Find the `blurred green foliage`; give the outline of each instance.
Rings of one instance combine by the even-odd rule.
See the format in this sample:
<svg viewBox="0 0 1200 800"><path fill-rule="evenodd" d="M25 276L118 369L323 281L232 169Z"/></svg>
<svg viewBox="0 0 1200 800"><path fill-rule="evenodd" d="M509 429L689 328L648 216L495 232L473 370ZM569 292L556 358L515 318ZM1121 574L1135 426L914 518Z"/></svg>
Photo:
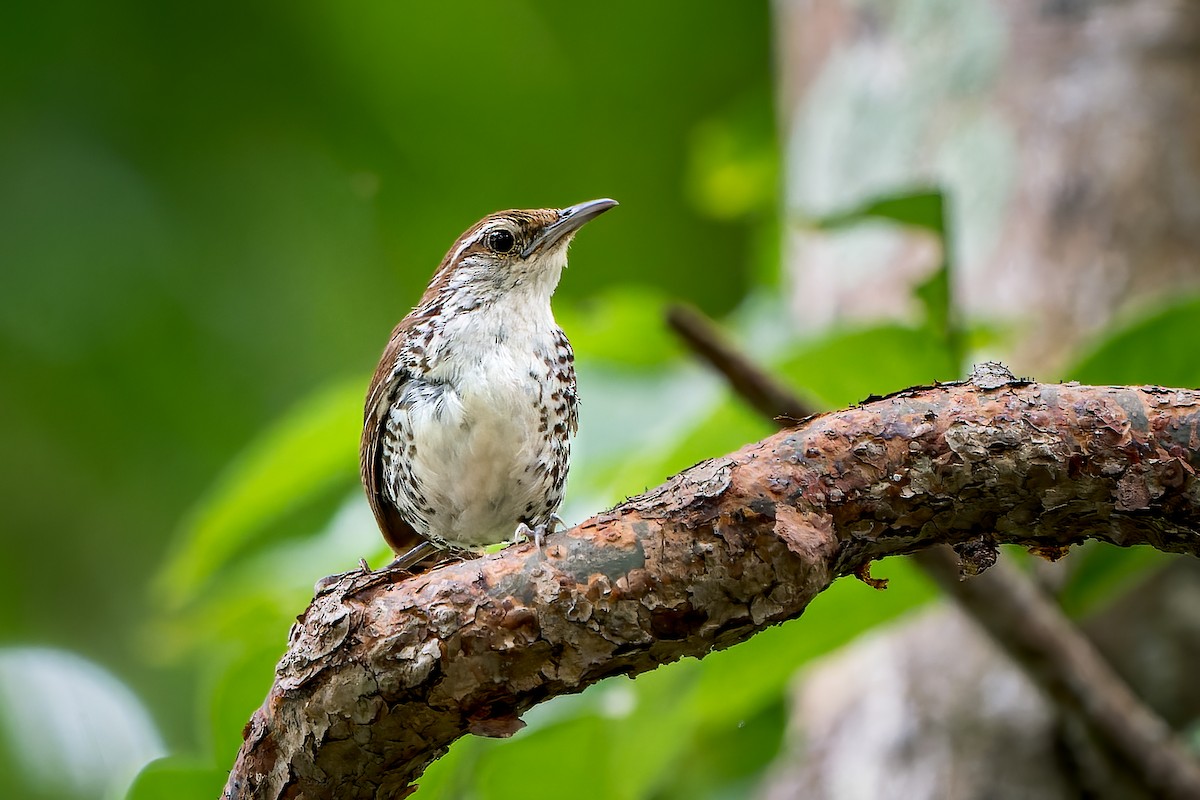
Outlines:
<svg viewBox="0 0 1200 800"><path fill-rule="evenodd" d="M391 325L414 302L436 263L460 231L483 214L508 206L562 205L602 194L620 198L624 213L587 237L560 292L564 307L631 283L691 298L713 311L729 310L746 289L748 225L739 221L713 224L683 200L690 141L701 126L721 130L725 114L752 103L755 143L771 142L766 6L708 3L600 7L543 2L432 4L418 9L384 2L167 5L121 0L101 7L81 2L21 4L0 32L0 354L6 379L0 385L2 437L20 457L3 460L8 530L57 532L55 536L10 536L13 562L53 564L78 576L77 594L21 611L5 603L1 629L10 636L55 638L125 668L128 644L97 621L135 618L143 599L140 589L168 546L181 511L255 432L330 379L359 377L376 358ZM33 588L18 577L13 597Z"/></svg>
<svg viewBox="0 0 1200 800"><path fill-rule="evenodd" d="M128 684L151 712L171 754L143 770L129 794L132 799L215 797L240 742L241 727L265 694L289 626L321 575L388 558L356 483L357 434L366 379L393 323L413 304L447 245L479 215L507 206L559 205L613 195L623 207L582 236L555 302L557 315L576 345L584 416L564 515L573 522L698 461L764 435L771 429L686 356L661 324L665 304L684 299L725 318L733 335L817 404L830 407L962 373L964 340L950 304L953 266L947 259L920 293L925 319L794 339L777 295L779 231L766 4L469 2L437 7L377 2L183 6L121 0L101 6L79 2L19 5L0 32L0 432L11 456L0 463L9 569L0 610L0 638L66 647L106 667ZM932 587L904 560L876 567L894 580L886 594L841 581L796 621L707 659L673 664L634 680L616 679L534 709L527 730L507 741L463 738L423 778L419 798L549 796L568 781L579 798L743 797L784 739L786 685L799 666L932 597ZM1065 376L1095 382L1200 383L1188 336L1200 322L1200 303L1192 300L1114 331ZM919 190L806 224L841 226L883 221L922 229L947 247L942 194ZM1089 551L1066 595L1081 610L1154 561L1102 547ZM0 796L57 797L59 791L32 782L0 735ZM46 573L69 577L46 592Z"/></svg>

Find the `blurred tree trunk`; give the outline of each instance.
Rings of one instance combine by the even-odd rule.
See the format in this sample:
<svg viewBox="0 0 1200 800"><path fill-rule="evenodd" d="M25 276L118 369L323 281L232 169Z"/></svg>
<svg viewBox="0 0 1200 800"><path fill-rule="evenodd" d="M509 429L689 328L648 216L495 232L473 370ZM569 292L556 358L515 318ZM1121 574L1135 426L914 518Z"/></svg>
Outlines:
<svg viewBox="0 0 1200 800"><path fill-rule="evenodd" d="M799 326L817 330L832 323L913 317L913 289L938 265L932 241L907 231L877 226L830 232L807 228L802 221L859 206L869 199L932 183L946 188L955 250L954 301L971 318L998 322L1016 335L1005 357L1018 373L1047 374L1124 310L1200 287L1200 3L1169 0L778 0L774 4L787 210L791 220L784 251L793 315ZM793 744L764 790L766 797L902 796L920 798L1147 796L1059 707L1039 692L984 636L946 633L967 625L954 610L942 609L825 658L797 687L792 720ZM1147 581L1086 629L1134 689L1173 724L1181 726L1200 715L1200 703L1177 648L1200 637L1200 567L1183 563L1163 578ZM1121 608L1153 609L1154 625L1133 624ZM866 694L835 689L882 683L886 688Z"/></svg>
<svg viewBox="0 0 1200 800"><path fill-rule="evenodd" d="M1015 352L1004 355L1019 374L1043 372L1130 306L1200 285L1200 4L1185 0L776 0L775 13L788 211L794 219L815 218L915 184L939 184L949 191L956 246L956 301L972 317L1010 323L1021 332ZM830 234L794 228L786 245L795 318L818 329L835 320L910 314L911 289L935 264L927 243L901 232L873 229Z"/></svg>
<svg viewBox="0 0 1200 800"><path fill-rule="evenodd" d="M1144 788L1105 745L1091 737L1079 718L1056 706L962 611L946 604L899 625L880 629L813 665L792 691L789 744L760 795L768 800L856 797L901 797L908 799L1071 800L1075 798L1151 798L1161 796ZM1200 706L1195 681L1189 678L1200 655L1200 563L1183 558L1122 601L1085 620L1083 630L1135 690L1169 722L1181 726Z"/></svg>

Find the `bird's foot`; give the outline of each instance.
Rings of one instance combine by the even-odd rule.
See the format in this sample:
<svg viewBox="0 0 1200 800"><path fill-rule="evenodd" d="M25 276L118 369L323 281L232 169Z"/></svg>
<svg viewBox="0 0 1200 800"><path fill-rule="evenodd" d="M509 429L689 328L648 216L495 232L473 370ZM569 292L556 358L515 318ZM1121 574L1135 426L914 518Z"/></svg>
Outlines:
<svg viewBox="0 0 1200 800"><path fill-rule="evenodd" d="M339 582L344 578L370 574L371 570L365 558L360 558L357 567L348 571L323 577L316 582L314 586L314 596L320 595L328 590Z"/></svg>
<svg viewBox="0 0 1200 800"><path fill-rule="evenodd" d="M523 521L518 525L514 534L514 544L523 541L533 541L540 555L546 536L552 533L559 527L565 527L565 522L556 514L552 514L548 523L540 524L531 528L528 524Z"/></svg>
<svg viewBox="0 0 1200 800"><path fill-rule="evenodd" d="M440 555L445 559L452 557L430 542L421 542L396 558L386 566L378 570L372 570L365 558L360 558L357 567L348 571L324 577L317 581L314 587L314 595L324 594L344 579L351 578L363 578L374 575L381 575L398 571L415 574L437 564L430 559Z"/></svg>
<svg viewBox="0 0 1200 800"><path fill-rule="evenodd" d="M518 543L532 541L534 542L537 550L540 554L543 540L545 535L545 525L539 525L532 528L526 523L522 521L518 525L513 536L513 543Z"/></svg>
<svg viewBox="0 0 1200 800"><path fill-rule="evenodd" d="M414 573L418 571L416 567L436 556L444 555L444 551L429 541L423 541L402 554L400 554L381 571L402 570ZM364 560L362 563L365 571L369 572Z"/></svg>

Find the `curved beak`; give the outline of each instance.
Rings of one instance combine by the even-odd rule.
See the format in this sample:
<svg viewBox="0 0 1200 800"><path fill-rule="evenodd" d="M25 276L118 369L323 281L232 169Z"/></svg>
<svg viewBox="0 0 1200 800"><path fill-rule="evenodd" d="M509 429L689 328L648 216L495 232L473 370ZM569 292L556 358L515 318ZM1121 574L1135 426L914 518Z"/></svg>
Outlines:
<svg viewBox="0 0 1200 800"><path fill-rule="evenodd" d="M613 199L597 199L562 209L558 212L558 219L547 226L526 245L521 254L525 259L537 251L554 245L571 235L588 222L608 210L619 204Z"/></svg>

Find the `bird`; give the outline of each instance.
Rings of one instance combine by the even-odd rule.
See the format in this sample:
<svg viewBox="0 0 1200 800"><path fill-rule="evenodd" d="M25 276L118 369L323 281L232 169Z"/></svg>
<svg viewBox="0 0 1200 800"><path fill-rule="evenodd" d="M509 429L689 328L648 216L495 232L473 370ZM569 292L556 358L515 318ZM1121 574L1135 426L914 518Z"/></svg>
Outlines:
<svg viewBox="0 0 1200 800"><path fill-rule="evenodd" d="M475 557L488 545L532 538L540 551L544 537L563 521L556 515L563 498L570 458L570 439L577 432L579 404L571 343L552 315L551 300L567 262L567 248L580 227L619 204L610 199L599 199L559 209L509 210L491 214L466 230L447 252L420 300L393 330L366 392L359 469L368 500L384 539L397 557L388 567L414 571L450 557Z"/></svg>

